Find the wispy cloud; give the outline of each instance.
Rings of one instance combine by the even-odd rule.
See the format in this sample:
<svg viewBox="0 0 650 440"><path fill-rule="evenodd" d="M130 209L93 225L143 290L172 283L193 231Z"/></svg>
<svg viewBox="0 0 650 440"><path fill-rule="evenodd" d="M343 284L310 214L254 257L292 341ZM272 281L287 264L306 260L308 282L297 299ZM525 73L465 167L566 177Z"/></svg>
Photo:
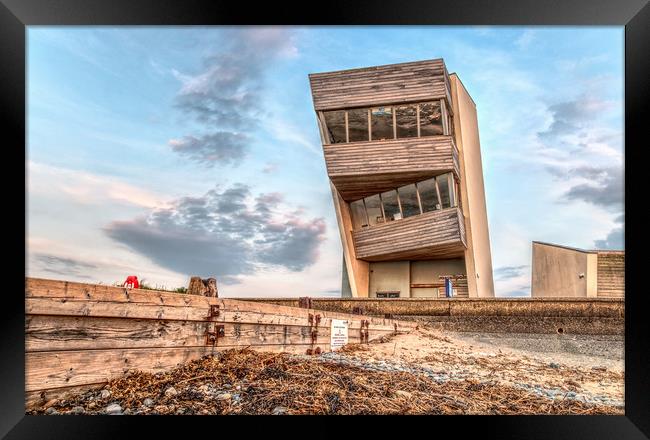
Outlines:
<svg viewBox="0 0 650 440"><path fill-rule="evenodd" d="M214 158L213 162L236 162L222 159L231 158L235 152L239 163L247 151L242 142L250 141L250 137L244 138L239 132L253 133L259 126L259 120L263 113L263 98L266 71L277 58L296 56L297 51L291 31L281 27L228 29L222 33L222 45L214 53L203 60L203 70L193 75L173 70L174 75L182 84L176 96L176 107L204 126L208 133L200 135L187 135L179 139L172 139L169 143L174 151L181 153L200 151L199 158ZM196 159L195 154L189 156Z"/></svg>
<svg viewBox="0 0 650 440"><path fill-rule="evenodd" d="M43 271L60 275L81 277L82 278L92 278L87 273L89 270L96 269L98 266L77 259L62 257L50 254L36 253L33 258L40 264Z"/></svg>
<svg viewBox="0 0 650 440"><path fill-rule="evenodd" d="M93 205L100 205L109 200L116 202L145 207L159 206L164 203L164 196L149 191L120 181L114 177L95 174L78 170L52 166L37 162L29 161L27 166L28 182L28 191L32 194L47 194L52 195L63 194L75 202Z"/></svg>

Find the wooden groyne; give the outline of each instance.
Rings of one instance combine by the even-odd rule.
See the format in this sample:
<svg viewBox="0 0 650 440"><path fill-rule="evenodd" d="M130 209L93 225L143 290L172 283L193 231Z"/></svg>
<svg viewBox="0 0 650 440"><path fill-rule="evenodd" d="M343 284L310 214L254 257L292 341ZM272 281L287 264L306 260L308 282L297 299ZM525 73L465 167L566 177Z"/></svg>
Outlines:
<svg viewBox="0 0 650 440"><path fill-rule="evenodd" d="M367 342L385 335L410 331L417 326L413 322L256 302L206 297L159 291L126 288L42 279L26 278L26 401L45 399L78 387L98 386L132 369L153 372L159 372L188 361L226 349L247 347L258 350L310 354L331 350L330 330L333 319L348 320L349 343Z"/></svg>

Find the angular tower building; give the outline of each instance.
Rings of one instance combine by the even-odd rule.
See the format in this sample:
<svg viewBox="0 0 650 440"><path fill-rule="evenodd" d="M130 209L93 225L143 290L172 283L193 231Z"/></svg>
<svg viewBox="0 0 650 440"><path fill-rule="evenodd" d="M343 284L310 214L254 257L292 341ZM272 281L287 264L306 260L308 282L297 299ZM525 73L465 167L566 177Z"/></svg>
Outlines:
<svg viewBox="0 0 650 440"><path fill-rule="evenodd" d="M491 257L476 110L475 104L457 76L449 75L442 59L430 60L314 74L309 75L312 94L343 247L343 296L362 297L444 297L448 292L457 297L494 297Z"/></svg>

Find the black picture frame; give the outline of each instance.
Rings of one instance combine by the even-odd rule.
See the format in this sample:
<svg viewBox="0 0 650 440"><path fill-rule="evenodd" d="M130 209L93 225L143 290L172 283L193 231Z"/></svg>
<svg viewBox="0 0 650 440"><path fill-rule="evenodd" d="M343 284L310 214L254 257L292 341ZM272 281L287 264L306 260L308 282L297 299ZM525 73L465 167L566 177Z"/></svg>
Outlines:
<svg viewBox="0 0 650 440"><path fill-rule="evenodd" d="M335 0L325 3L281 5L276 2L233 2L198 0L175 1L23 0L0 0L0 110L4 127L5 173L5 219L21 225L16 207L26 206L27 188L21 197L17 188L19 178L26 178L26 169L16 165L26 158L25 118L26 26L45 25L228 25L260 24L331 25L602 25L625 26L625 184L626 228L625 369L625 416L507 416L427 417L354 419L346 430L346 435L376 436L435 435L463 436L472 431L477 435L501 438L608 439L650 438L650 374L647 370L650 353L647 311L643 306L643 266L646 262L642 253L647 248L648 212L644 196L644 148L649 144L641 130L646 127L650 100L650 6L646 0L578 0L564 2L549 0L482 2L468 0L388 2L364 1L350 2ZM223 437L226 426L243 434L311 437L320 434L338 435L336 427L339 422L308 417L283 419L284 427L278 428L279 419L269 417L258 423L242 423L242 418L180 417L26 416L24 405L24 287L19 271L25 268L25 240L6 223L5 244L17 250L7 254L4 274L0 346L1 386L0 436L8 438L101 438L130 437L139 430L149 437L171 432L176 425L187 435L200 435L194 431L199 428Z"/></svg>

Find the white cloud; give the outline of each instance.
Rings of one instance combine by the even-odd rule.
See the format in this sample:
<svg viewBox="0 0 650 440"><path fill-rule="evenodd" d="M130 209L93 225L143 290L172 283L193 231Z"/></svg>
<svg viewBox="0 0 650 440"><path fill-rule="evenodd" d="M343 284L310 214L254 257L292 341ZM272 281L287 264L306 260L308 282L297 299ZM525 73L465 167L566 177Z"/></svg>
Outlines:
<svg viewBox="0 0 650 440"><path fill-rule="evenodd" d="M159 206L164 203L165 196L120 181L113 177L100 175L82 171L52 166L46 164L29 161L27 167L28 184L27 189L30 195L64 195L69 199L79 203L91 205L103 205L107 200L142 207L150 207Z"/></svg>

